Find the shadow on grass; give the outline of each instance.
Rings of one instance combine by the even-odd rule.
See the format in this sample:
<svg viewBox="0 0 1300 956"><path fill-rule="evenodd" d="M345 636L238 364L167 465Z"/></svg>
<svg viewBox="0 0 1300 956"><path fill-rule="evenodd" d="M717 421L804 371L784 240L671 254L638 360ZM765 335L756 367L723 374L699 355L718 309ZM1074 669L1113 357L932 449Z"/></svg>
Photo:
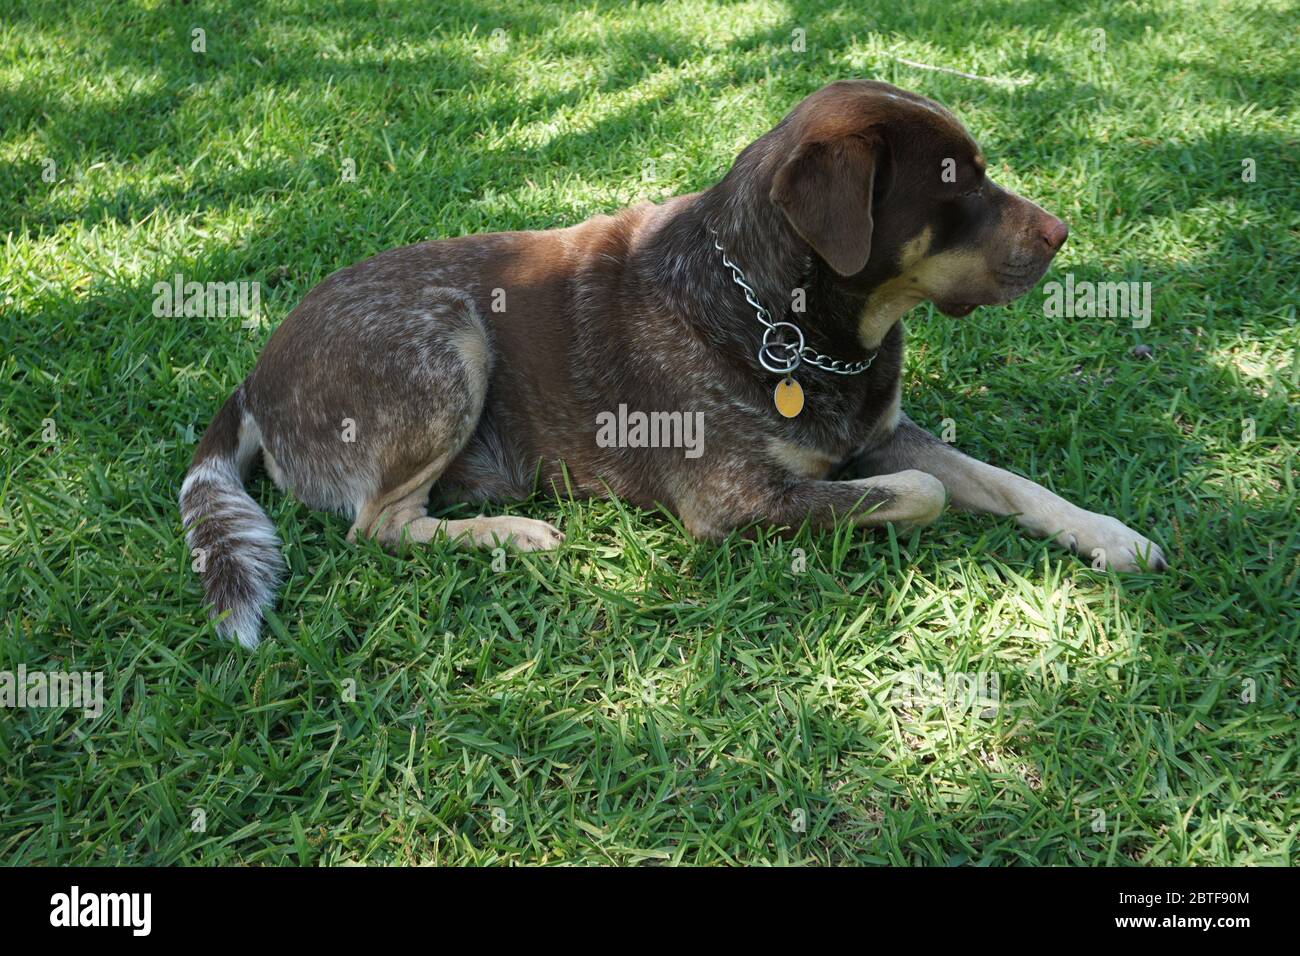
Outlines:
<svg viewBox="0 0 1300 956"><path fill-rule="evenodd" d="M211 110L204 133L213 141L237 129L251 111L261 114L284 100L334 126L339 118L315 100L320 90L357 84L385 89L384 113L372 119L399 140L422 121L410 108L449 99L466 89L490 90L501 75L518 75L513 59L483 49L496 29L524 47L544 41L562 55L596 60L606 67L596 85L581 81L558 93L535 93L520 100L513 91L496 92L484 112L451 112L444 119L453 128L494 118L547 115L597 92L604 96L636 86L653 75L709 54L690 33L667 28L565 33L574 11L548 3L525 3L505 8L462 0L433 10L420 3L392 4L351 0L326 7L300 5L270 19L236 5L130 7L122 20L84 25L68 3L40 2L27 5L16 20L25 29L55 40L67 36L71 18L78 48L125 78L106 100L51 100L48 88L31 81L0 92L0 117L11 134L31 131L63 168L74 170L164 150L182 167L203 145L187 139L171 120L200 96ZM789 45L793 28L837 40L869 31L906 36L952 24L951 5L936 0L899 9L847 13L836 3L790 3L783 24L735 38L727 49L771 54L733 74L719 67L702 87L714 92L775 77L758 101L775 119L797 98L836 76L820 72L791 88L773 72L792 67ZM200 201L215 194L227 194L232 205L255 189L257 172L231 182L227 170L211 169L192 195L177 195L177 187L130 193L80 214L44 200L50 191L30 188L29 168L0 170L0 182L20 203L9 218L46 230L74 218L91 225L104 213L124 222L137 222L158 205ZM515 171L605 150L611 129L652 129L665 112L673 116L672 96L697 81L678 78L579 133L568 133L512 156ZM986 30L1052 23L1058 12L1048 3L1008 2L983 5L969 21ZM1124 37L1159 22L1155 14L1115 10L1100 2L1080 8ZM1056 90L1083 100L1096 98L1087 85L1057 74L1051 77ZM199 25L211 39L206 54L192 54L190 31ZM585 7L597 17L623 9L616 1ZM374 20L382 21L388 37L373 46ZM1009 93L992 86L979 94L1014 102ZM1044 53L1030 57L1036 70L1051 66ZM678 115L678 123L687 129L695 117ZM441 88L429 91L428 77L436 76Z"/></svg>

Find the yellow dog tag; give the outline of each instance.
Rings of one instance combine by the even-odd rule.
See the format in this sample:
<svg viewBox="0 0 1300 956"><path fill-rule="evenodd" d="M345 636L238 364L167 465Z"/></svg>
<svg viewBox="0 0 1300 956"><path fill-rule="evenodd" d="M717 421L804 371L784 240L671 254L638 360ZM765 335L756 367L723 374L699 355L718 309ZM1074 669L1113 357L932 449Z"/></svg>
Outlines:
<svg viewBox="0 0 1300 956"><path fill-rule="evenodd" d="M787 376L776 385L774 393L774 403L779 413L787 418L793 418L799 415L804 406L804 394L801 386L791 376Z"/></svg>

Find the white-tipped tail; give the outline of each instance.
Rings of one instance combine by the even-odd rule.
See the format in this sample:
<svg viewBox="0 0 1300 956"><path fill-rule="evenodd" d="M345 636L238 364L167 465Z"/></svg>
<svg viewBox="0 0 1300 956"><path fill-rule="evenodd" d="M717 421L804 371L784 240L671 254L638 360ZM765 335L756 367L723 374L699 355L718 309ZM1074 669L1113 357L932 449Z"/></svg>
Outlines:
<svg viewBox="0 0 1300 956"><path fill-rule="evenodd" d="M243 478L260 447L260 435L252 419L242 414L242 395L239 389L228 400L204 434L181 489L179 503L193 565L198 570L218 633L236 640L247 649L257 647L263 615L262 609L272 603L283 569L280 544L270 519L244 489Z"/></svg>

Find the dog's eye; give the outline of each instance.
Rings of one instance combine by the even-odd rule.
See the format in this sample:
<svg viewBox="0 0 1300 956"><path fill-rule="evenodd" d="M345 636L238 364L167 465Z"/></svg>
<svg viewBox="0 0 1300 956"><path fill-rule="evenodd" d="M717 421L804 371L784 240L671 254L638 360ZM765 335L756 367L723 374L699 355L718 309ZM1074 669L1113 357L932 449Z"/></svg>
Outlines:
<svg viewBox="0 0 1300 956"><path fill-rule="evenodd" d="M974 198L980 196L984 190L984 183L982 180L978 185L967 191L961 194L963 198Z"/></svg>

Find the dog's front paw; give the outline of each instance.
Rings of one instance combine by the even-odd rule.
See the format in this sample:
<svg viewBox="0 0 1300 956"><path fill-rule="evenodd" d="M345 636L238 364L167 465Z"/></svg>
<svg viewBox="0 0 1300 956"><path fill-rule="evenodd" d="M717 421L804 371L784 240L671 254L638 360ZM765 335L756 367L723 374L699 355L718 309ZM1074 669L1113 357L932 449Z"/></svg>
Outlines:
<svg viewBox="0 0 1300 956"><path fill-rule="evenodd" d="M1081 510L1077 516L1055 536L1058 543L1090 561L1095 568L1128 571L1142 570L1144 561L1146 570L1161 571L1167 569L1168 563L1159 546L1114 518Z"/></svg>

